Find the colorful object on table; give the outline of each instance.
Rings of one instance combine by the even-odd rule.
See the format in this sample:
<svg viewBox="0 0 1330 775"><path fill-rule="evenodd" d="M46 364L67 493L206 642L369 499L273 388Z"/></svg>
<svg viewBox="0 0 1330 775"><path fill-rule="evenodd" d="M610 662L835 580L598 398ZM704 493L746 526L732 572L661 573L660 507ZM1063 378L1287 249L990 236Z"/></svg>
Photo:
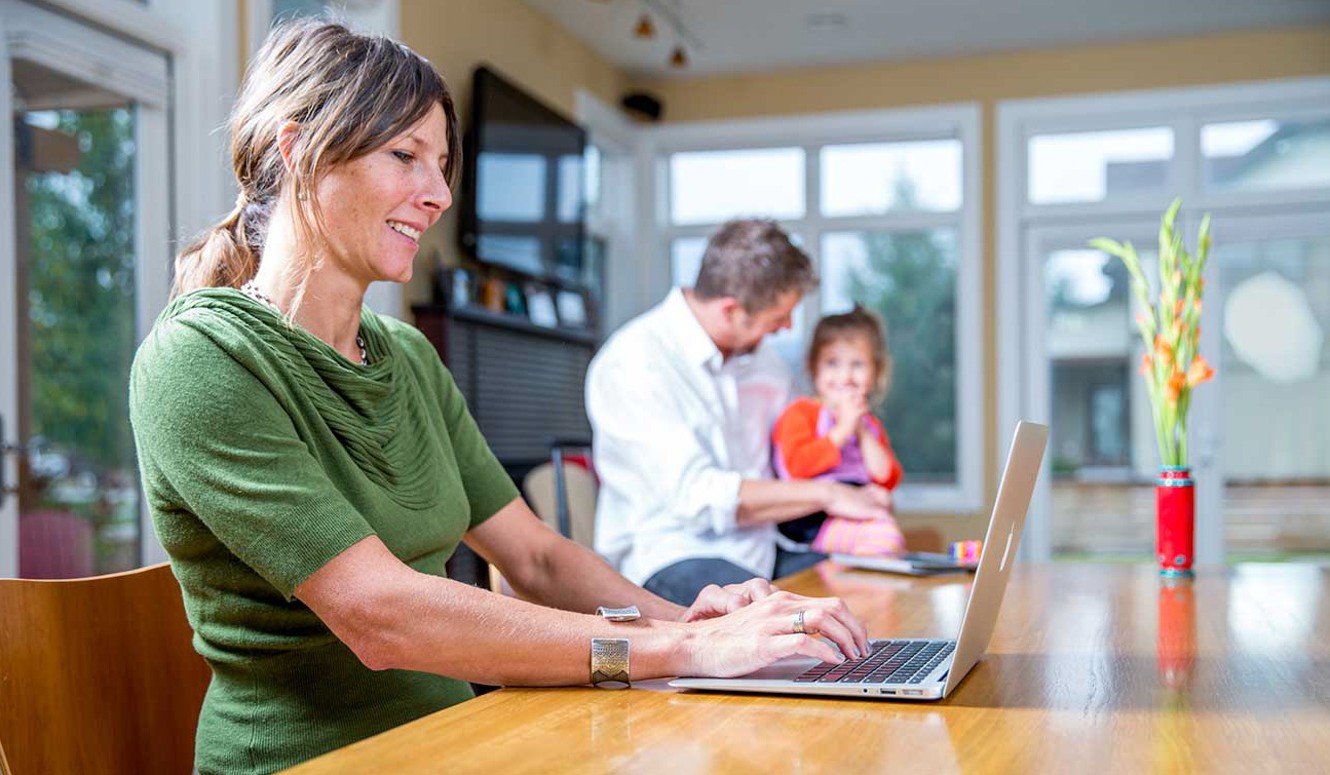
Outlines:
<svg viewBox="0 0 1330 775"><path fill-rule="evenodd" d="M857 520L827 516L811 545L813 551L829 554L836 553L863 556L893 556L901 554L905 548L903 535L892 519L874 520Z"/></svg>
<svg viewBox="0 0 1330 775"><path fill-rule="evenodd" d="M952 543L949 547L948 554L956 563L968 565L978 563L982 552L982 540L969 540Z"/></svg>
<svg viewBox="0 0 1330 775"><path fill-rule="evenodd" d="M1187 466L1162 466L1156 484L1157 528L1157 551L1162 575L1169 576L1191 576L1194 556L1194 484Z"/></svg>
<svg viewBox="0 0 1330 775"><path fill-rule="evenodd" d="M1089 245L1121 259L1130 274L1132 291L1141 310L1136 320L1144 347L1140 369L1147 385L1162 466L1157 486L1157 553L1162 575L1189 575L1193 559L1194 493L1188 467L1187 417L1192 389L1214 377L1215 371L1199 353L1199 346L1204 267L1211 246L1209 214L1202 219L1197 239L1197 255L1193 258L1184 247L1181 236L1174 233L1174 224L1182 201L1175 199L1163 216L1158 236L1160 290L1156 301L1131 242L1124 244L1105 238L1093 239Z"/></svg>

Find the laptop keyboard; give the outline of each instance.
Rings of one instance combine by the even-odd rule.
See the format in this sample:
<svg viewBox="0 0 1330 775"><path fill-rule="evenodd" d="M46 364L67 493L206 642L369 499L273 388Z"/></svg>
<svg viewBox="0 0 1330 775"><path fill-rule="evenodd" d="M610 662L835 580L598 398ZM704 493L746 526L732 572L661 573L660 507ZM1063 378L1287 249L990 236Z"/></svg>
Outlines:
<svg viewBox="0 0 1330 775"><path fill-rule="evenodd" d="M798 682L823 683L897 683L920 684L945 659L954 651L955 641L878 640L870 642L870 652L865 658L838 663L820 663L792 680Z"/></svg>

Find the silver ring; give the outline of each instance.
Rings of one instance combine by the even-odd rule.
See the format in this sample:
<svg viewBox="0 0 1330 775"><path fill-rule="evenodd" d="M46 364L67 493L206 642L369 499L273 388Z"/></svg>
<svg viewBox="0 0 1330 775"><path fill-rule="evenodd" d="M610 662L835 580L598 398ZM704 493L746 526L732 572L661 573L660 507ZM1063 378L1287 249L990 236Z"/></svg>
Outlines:
<svg viewBox="0 0 1330 775"><path fill-rule="evenodd" d="M806 634L805 623L805 610L800 610L795 614L794 621L794 634Z"/></svg>

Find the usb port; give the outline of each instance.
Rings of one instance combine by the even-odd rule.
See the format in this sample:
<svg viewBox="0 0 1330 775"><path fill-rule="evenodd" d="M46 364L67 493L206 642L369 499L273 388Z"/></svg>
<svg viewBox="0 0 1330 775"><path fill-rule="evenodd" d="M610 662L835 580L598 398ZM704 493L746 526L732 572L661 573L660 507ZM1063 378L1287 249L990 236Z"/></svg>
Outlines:
<svg viewBox="0 0 1330 775"><path fill-rule="evenodd" d="M922 691L917 689L906 689L902 690L902 694L908 696L922 696Z"/></svg>

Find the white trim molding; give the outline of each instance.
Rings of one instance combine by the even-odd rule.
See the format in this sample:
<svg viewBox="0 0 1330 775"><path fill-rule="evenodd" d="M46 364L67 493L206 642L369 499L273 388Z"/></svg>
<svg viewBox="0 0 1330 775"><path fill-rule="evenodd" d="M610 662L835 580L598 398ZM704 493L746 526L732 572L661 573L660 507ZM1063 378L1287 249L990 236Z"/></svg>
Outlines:
<svg viewBox="0 0 1330 775"><path fill-rule="evenodd" d="M10 279L16 276L16 243L12 237L16 232L14 181L15 171L14 146L12 90L9 86L12 80L4 6L0 6L0 83L5 87L0 93L0 115L6 119L0 122L0 207L0 279L0 344L0 357L14 359L18 351L17 284L11 284ZM18 497L0 493L0 578L17 577L18 571ZM0 439L0 450L8 443L17 443L18 412L19 408L16 377L7 366L0 369L0 416L6 420ZM3 480L9 486L18 481L18 461L14 455L0 451Z"/></svg>

